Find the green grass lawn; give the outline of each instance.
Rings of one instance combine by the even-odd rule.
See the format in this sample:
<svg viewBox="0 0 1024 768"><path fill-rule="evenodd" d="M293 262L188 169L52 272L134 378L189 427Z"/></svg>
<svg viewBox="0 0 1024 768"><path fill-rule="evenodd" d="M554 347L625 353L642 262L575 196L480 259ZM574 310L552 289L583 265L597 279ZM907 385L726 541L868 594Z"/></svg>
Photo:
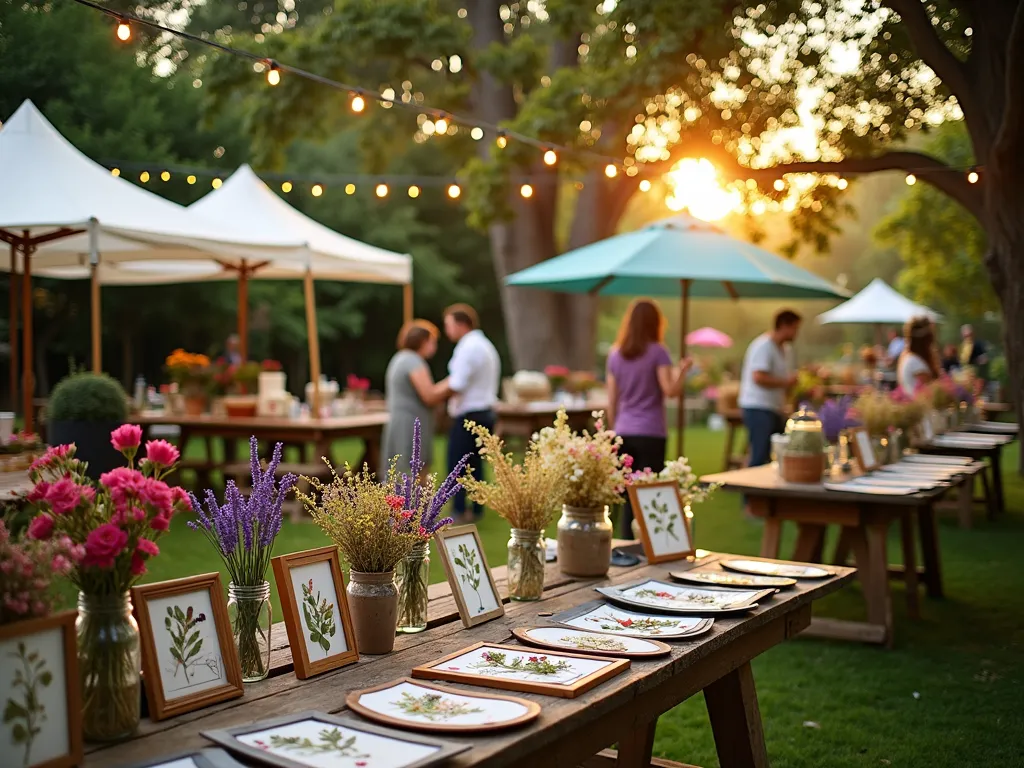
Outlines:
<svg viewBox="0 0 1024 768"><path fill-rule="evenodd" d="M923 600L921 621L906 618L902 584L892 585L897 641L893 651L845 643L800 638L775 648L754 662L760 707L772 766L1024 766L1024 571L1018 558L1024 546L1024 482L1013 473L1017 458L1015 447L1005 458L1008 515L994 524L978 517L974 530L960 530L950 518L939 523L946 598ZM703 698L694 697L660 719L655 754L703 766L718 765ZM762 527L743 516L737 495L722 493L695 511L695 539L702 548L744 554L757 554ZM162 555L152 561L148 580L162 580L215 570L220 562L203 537L178 519L161 543ZM698 473L717 471L721 465L723 434L694 428L687 431L687 452ZM275 545L280 554L328 544L326 537L311 523L286 523ZM815 613L837 618L864 618L860 589L855 585L819 603ZM479 526L491 566L504 564L508 526L492 513ZM356 458L357 445L337 443L335 459ZM445 579L439 557L431 562L432 581ZM895 530L890 545L891 558L899 556ZM790 531L782 552L791 551L794 533ZM435 456L443 461L443 445L439 440ZM275 618L281 617L275 594Z"/></svg>

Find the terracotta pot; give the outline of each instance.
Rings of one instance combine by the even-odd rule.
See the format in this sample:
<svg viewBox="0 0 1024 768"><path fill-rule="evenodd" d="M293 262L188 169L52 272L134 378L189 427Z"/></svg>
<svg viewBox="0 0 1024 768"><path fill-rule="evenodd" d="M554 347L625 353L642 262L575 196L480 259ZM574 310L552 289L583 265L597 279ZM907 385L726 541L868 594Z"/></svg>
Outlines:
<svg viewBox="0 0 1024 768"><path fill-rule="evenodd" d="M610 566L612 543L612 525L608 516L608 507L580 508L563 505L561 518L558 523L557 536L557 560L561 571L567 575L586 577L598 577L607 574Z"/></svg>
<svg viewBox="0 0 1024 768"><path fill-rule="evenodd" d="M399 594L393 571L381 573L365 573L352 570L346 589L358 651L363 654L389 654L394 648L398 616Z"/></svg>
<svg viewBox="0 0 1024 768"><path fill-rule="evenodd" d="M205 413L207 406L207 400L205 396L184 396L184 410L186 415L191 416L200 416Z"/></svg>
<svg viewBox="0 0 1024 768"><path fill-rule="evenodd" d="M256 416L259 402L258 396L252 396L242 395L240 396L227 396L222 399L223 407L228 418L251 418Z"/></svg>

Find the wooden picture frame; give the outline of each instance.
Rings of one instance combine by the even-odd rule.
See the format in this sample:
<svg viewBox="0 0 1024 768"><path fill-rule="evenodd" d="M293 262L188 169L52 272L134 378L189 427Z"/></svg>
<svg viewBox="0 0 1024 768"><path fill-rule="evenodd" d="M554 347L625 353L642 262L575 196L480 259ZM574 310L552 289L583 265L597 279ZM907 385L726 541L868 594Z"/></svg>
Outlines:
<svg viewBox="0 0 1024 768"><path fill-rule="evenodd" d="M674 481L631 484L627 490L634 517L638 524L645 556L651 564L680 560L695 554L691 530L678 484ZM659 521L660 525L651 526L641 496L651 492L658 493L668 492L673 497L678 508L678 515L669 505L665 512L669 519ZM671 526L681 520L679 532L682 536L679 542L679 549L672 549L672 544L667 540L671 537L679 538L671 530ZM667 526L669 536L663 536ZM659 513L650 511L651 516Z"/></svg>
<svg viewBox="0 0 1024 768"><path fill-rule="evenodd" d="M504 606L492 573L488 565L480 536L476 525L469 524L442 529L435 534L434 539L443 563L445 572L462 621L465 627L469 628L504 615ZM475 553L481 560L475 565L465 563L465 554L461 558L448 550L450 546L465 546L466 542L457 540L463 539L470 536L475 544ZM473 591L473 599L479 601L480 611L473 607L464 591L463 580L470 578L475 574L478 584L474 587L472 582L465 581ZM480 588L486 584L490 591L481 593ZM479 578L485 573L487 577L485 583Z"/></svg>
<svg viewBox="0 0 1024 768"><path fill-rule="evenodd" d="M860 427L850 430L850 443L855 458L862 472L866 473L876 470L880 465L875 454L870 435L866 428Z"/></svg>
<svg viewBox="0 0 1024 768"><path fill-rule="evenodd" d="M161 768L169 765L179 760L189 759L195 764L196 768L246 768L227 752L219 748L205 748L181 751L155 758L149 758L142 762L129 764L123 768Z"/></svg>
<svg viewBox="0 0 1024 768"><path fill-rule="evenodd" d="M562 660L570 659L588 666L597 663L598 668L575 679L571 683L563 684L495 677L462 670L452 666L451 662L481 650L502 652L507 657L509 651L519 656L537 656L537 652L525 647L480 642L434 661L414 668L411 673L414 678L433 679L525 693L535 693L565 698L575 698L605 681L620 674L630 667L630 660L557 651L544 654L547 660L555 659Z"/></svg>
<svg viewBox="0 0 1024 768"><path fill-rule="evenodd" d="M316 711L308 711L251 723L227 729L199 732L206 738L258 765L269 765L278 768L309 768L311 763L290 758L258 746L245 743L241 738L252 734L300 724L311 721L376 737L400 742L404 744L430 748L433 752L423 758L404 764L401 768L424 768L444 762L453 756L470 749L472 744L458 744L407 732L381 727L351 718L344 718ZM341 757L338 766L351 766L353 761L347 757ZM353 747L359 748L358 740Z"/></svg>
<svg viewBox="0 0 1024 768"><path fill-rule="evenodd" d="M345 699L348 708L362 717L377 722L399 728L428 732L469 733L491 732L515 728L535 720L541 714L541 706L536 702L499 694L480 692L469 692L446 687L407 677L403 677L374 687L350 692ZM512 702L524 708L526 712L520 717L500 722L466 725L432 722L422 723L390 716L360 703L363 696L394 688L404 683L424 688L443 694L448 694L477 699Z"/></svg>
<svg viewBox="0 0 1024 768"><path fill-rule="evenodd" d="M156 721L242 696L244 692L240 665L231 627L219 572L178 579L132 587L131 595L140 634L145 692L151 718ZM157 642L159 633L170 634L175 631L187 636L184 642L197 650L177 651L187 662L191 657L194 677L189 682L186 665L174 659L175 651ZM176 678L179 667L183 667L185 686L173 692L193 687L198 690L169 698L167 674ZM182 609L178 599L195 593L200 609L197 616L191 603ZM201 626L205 621L203 592L209 598L211 628ZM196 641L206 644L207 652L200 656L195 645L187 642L195 633L201 633ZM216 649L211 648L207 641L216 641ZM195 683L199 674L207 679ZM154 628L154 620L162 623Z"/></svg>
<svg viewBox="0 0 1024 768"><path fill-rule="evenodd" d="M280 556L271 559L296 676L301 680L357 662L359 656L337 546L328 546ZM325 599L337 612L331 627L341 631L342 651L329 654L334 635L319 634L306 623L312 616L303 604L311 598L314 606L322 606ZM303 596L301 601L295 590L295 582L300 568L303 572L302 585ZM305 594L305 575L310 578L315 596ZM334 595L321 596L322 590L329 585L333 588ZM311 643L317 643L316 647L311 649Z"/></svg>
<svg viewBox="0 0 1024 768"><path fill-rule="evenodd" d="M43 731L30 739L26 747L14 742L13 729L15 725L24 725L15 720L0 723L4 739L12 742L10 750L24 748L29 760L34 746L37 759L41 750L34 742L38 736L47 737L45 728L48 722L56 726L52 735L42 740L47 746L42 754L50 756L28 764L29 768L73 768L84 760L84 746L82 730L82 715L75 621L78 612L68 611L42 617L23 620L0 626L0 659L5 660L10 651L23 658L12 660L10 679L5 667L0 665L0 686L5 693L0 698L0 709L6 710L8 701L13 701L17 689L12 682L15 670L24 672L24 665L31 665L32 685L38 704L46 708L47 721L42 723ZM55 717L61 706L66 728L60 728L60 720ZM57 670L51 657L59 655L63 665ZM25 756L18 756L17 765L23 765ZM44 673L49 673L49 682L45 682ZM33 653L40 656L34 660L29 658ZM66 731L63 741L57 737ZM7 733L9 727L12 732L10 737ZM5 759L11 754L5 751Z"/></svg>

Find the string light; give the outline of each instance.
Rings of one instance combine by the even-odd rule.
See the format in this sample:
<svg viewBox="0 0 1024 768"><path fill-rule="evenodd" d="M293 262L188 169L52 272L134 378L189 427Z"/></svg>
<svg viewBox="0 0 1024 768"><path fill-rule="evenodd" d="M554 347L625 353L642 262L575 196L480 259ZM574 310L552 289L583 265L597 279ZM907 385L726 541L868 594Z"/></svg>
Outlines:
<svg viewBox="0 0 1024 768"><path fill-rule="evenodd" d="M408 188L408 196L411 198L415 198L419 197L421 191L419 187L415 185L413 185Z"/></svg>
<svg viewBox="0 0 1024 768"><path fill-rule="evenodd" d="M496 144L499 149L504 149L507 145L507 137L503 134L499 134L496 139Z"/></svg>
<svg viewBox="0 0 1024 768"><path fill-rule="evenodd" d="M143 171L140 175L139 179L143 183L147 183L150 179L150 175L148 171Z"/></svg>
<svg viewBox="0 0 1024 768"><path fill-rule="evenodd" d="M483 129L477 126L472 128L470 132L470 135L473 140L479 141L484 137L484 133Z"/></svg>
<svg viewBox="0 0 1024 768"><path fill-rule="evenodd" d="M917 179L914 174L908 174L906 177L906 183L908 186L912 186L916 183Z"/></svg>
<svg viewBox="0 0 1024 768"><path fill-rule="evenodd" d="M268 60L268 68L266 77L267 81L270 86L277 86L281 81L281 73L278 64L272 60Z"/></svg>
<svg viewBox="0 0 1024 768"><path fill-rule="evenodd" d="M841 190L847 189L848 185L848 181L844 178L839 178L837 182L837 187Z"/></svg>
<svg viewBox="0 0 1024 768"><path fill-rule="evenodd" d="M216 190L220 188L223 182L220 178L214 178L211 183L212 188Z"/></svg>
<svg viewBox="0 0 1024 768"><path fill-rule="evenodd" d="M119 41L126 42L130 40L132 33L131 28L127 20L120 18L116 29L116 36Z"/></svg>
<svg viewBox="0 0 1024 768"><path fill-rule="evenodd" d="M366 104L364 97L358 94L354 94L350 102L350 107L353 112L360 113L364 111Z"/></svg>
<svg viewBox="0 0 1024 768"><path fill-rule="evenodd" d="M781 179L777 179L774 183L774 190L782 192L785 188L785 182Z"/></svg>
<svg viewBox="0 0 1024 768"><path fill-rule="evenodd" d="M323 194L324 190L323 186L319 184L314 184L311 189L311 194L315 197L319 197Z"/></svg>
<svg viewBox="0 0 1024 768"><path fill-rule="evenodd" d="M613 164L609 164L605 166L604 172L607 178L613 178L617 175L618 171L617 167Z"/></svg>
<svg viewBox="0 0 1024 768"><path fill-rule="evenodd" d="M291 192L293 188L293 185L291 181L284 181L281 186L281 190L286 194Z"/></svg>
<svg viewBox="0 0 1024 768"><path fill-rule="evenodd" d="M967 174L967 179L970 184L976 184L979 179L979 175L976 170L972 170Z"/></svg>
<svg viewBox="0 0 1024 768"><path fill-rule="evenodd" d="M353 195L356 190L355 184L349 183L345 186L344 190L347 195Z"/></svg>
<svg viewBox="0 0 1024 768"><path fill-rule="evenodd" d="M520 189L520 193L523 198L531 198L534 192L533 187L529 184L523 184Z"/></svg>
<svg viewBox="0 0 1024 768"><path fill-rule="evenodd" d="M450 198L455 199L459 197L461 193L461 189L458 184L451 184L447 189L447 193Z"/></svg>
<svg viewBox="0 0 1024 768"><path fill-rule="evenodd" d="M119 177L120 176L120 172L119 168L116 167L111 169L111 175L115 177Z"/></svg>
<svg viewBox="0 0 1024 768"><path fill-rule="evenodd" d="M642 179L639 184L639 190L642 192L647 192L651 190L652 185L649 179Z"/></svg>
<svg viewBox="0 0 1024 768"><path fill-rule="evenodd" d="M164 170L160 175L161 180L165 182L169 181L171 177L171 175L168 171Z"/></svg>
<svg viewBox="0 0 1024 768"><path fill-rule="evenodd" d="M544 152L543 161L546 165L551 166L556 165L558 158L556 153L553 149L549 149Z"/></svg>
<svg viewBox="0 0 1024 768"><path fill-rule="evenodd" d="M442 117L434 123L435 132L440 135L446 134L448 129L448 123L446 119Z"/></svg>
<svg viewBox="0 0 1024 768"><path fill-rule="evenodd" d="M197 182L197 177L191 174L187 176L186 180L189 185L193 185Z"/></svg>
<svg viewBox="0 0 1024 768"><path fill-rule="evenodd" d="M381 183L377 185L375 189L375 193L378 198L383 198L387 196L389 190L386 184Z"/></svg>

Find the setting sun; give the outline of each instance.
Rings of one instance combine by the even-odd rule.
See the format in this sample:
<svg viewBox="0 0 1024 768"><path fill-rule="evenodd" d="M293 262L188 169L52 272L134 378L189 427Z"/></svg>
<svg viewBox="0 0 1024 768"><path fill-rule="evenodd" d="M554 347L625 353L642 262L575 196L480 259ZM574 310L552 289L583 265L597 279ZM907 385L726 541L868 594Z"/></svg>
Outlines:
<svg viewBox="0 0 1024 768"><path fill-rule="evenodd" d="M704 158L684 158L664 177L670 190L666 200L667 207L674 211L686 210L695 217L708 221L716 221L739 209L743 201L738 190L725 188L719 179L717 170L711 162Z"/></svg>

